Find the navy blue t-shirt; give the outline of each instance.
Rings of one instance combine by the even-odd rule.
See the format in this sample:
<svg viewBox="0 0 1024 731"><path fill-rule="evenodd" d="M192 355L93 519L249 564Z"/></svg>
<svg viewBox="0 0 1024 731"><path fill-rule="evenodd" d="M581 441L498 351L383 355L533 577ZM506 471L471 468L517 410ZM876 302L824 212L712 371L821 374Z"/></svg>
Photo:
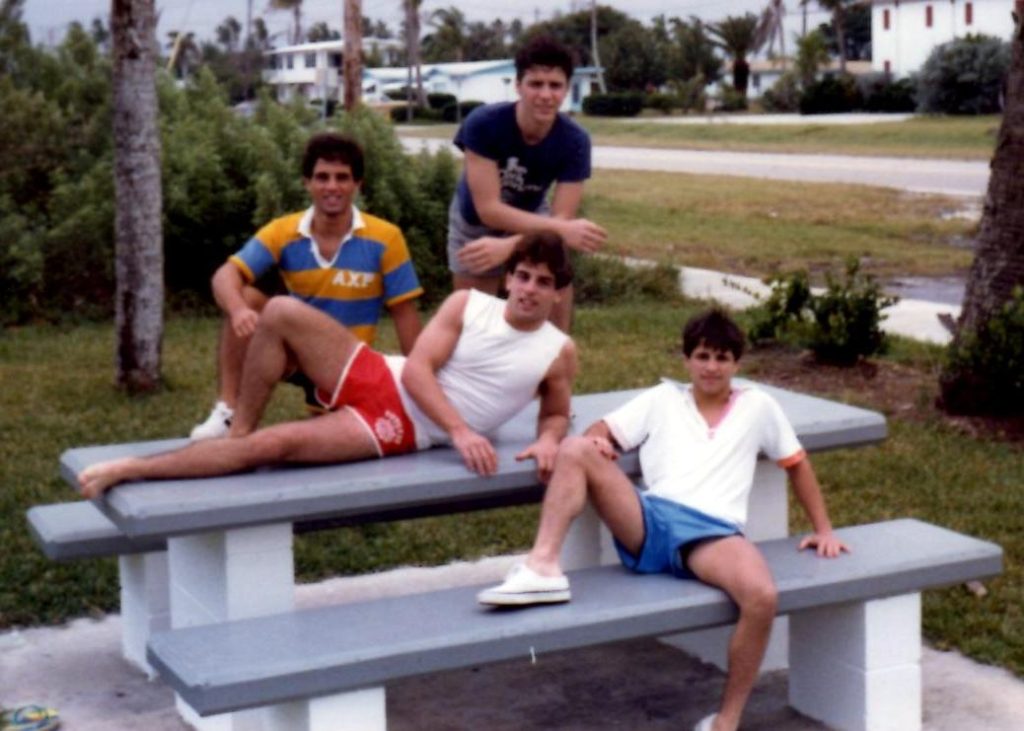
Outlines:
<svg viewBox="0 0 1024 731"><path fill-rule="evenodd" d="M524 211L535 212L541 205L552 182L579 182L591 177L591 145L587 131L560 112L549 134L537 144L527 145L515 120L515 103L498 103L479 107L473 110L460 127L454 140L456 146L496 162L499 170L502 202ZM473 203L464 172L456 190L461 216L470 224L481 224Z"/></svg>

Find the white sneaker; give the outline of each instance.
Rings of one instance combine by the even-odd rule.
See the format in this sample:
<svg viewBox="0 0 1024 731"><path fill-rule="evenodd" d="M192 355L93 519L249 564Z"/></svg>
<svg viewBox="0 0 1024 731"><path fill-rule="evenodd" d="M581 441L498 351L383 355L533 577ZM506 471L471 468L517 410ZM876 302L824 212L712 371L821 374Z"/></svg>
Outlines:
<svg viewBox="0 0 1024 731"><path fill-rule="evenodd" d="M518 564L511 569L504 582L500 585L480 592L477 596L478 602L485 605L502 606L523 606L535 604L568 602L571 596L567 577L563 575L555 577L542 576L523 564Z"/></svg>
<svg viewBox="0 0 1024 731"><path fill-rule="evenodd" d="M694 728L694 731L712 731L714 721L718 714L711 714L698 722Z"/></svg>
<svg viewBox="0 0 1024 731"><path fill-rule="evenodd" d="M225 437L229 434L233 413L233 409L223 402L218 400L207 419L193 428L190 434L190 439L194 441Z"/></svg>

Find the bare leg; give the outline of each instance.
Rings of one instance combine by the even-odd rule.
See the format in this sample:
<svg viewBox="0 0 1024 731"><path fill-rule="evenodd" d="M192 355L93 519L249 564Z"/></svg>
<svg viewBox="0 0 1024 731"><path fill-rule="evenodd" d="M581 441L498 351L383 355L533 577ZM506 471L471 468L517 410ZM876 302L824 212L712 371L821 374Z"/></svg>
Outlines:
<svg viewBox="0 0 1024 731"><path fill-rule="evenodd" d="M251 433L259 422L274 387L289 370L297 366L319 388L329 393L335 389L342 372L352 356L359 342L353 334L328 315L292 297L273 297L265 306L247 352L242 375L240 397L231 429L231 436L236 437Z"/></svg>
<svg viewBox="0 0 1024 731"><path fill-rule="evenodd" d="M777 591L769 568L760 552L750 541L740 536L707 541L693 550L689 559L689 567L701 580L724 590L739 605L740 617L729 643L728 656L728 676L721 705L713 726L714 731L734 731L738 728L741 716L757 677L769 638L777 604Z"/></svg>
<svg viewBox="0 0 1024 731"><path fill-rule="evenodd" d="M92 465L77 476L82 493L85 498L96 498L110 487L121 482L134 480L203 477L234 473L269 464L292 462L297 463L319 463L342 462L377 456L376 445L359 419L347 411L338 411L310 419L280 424L237 438L216 439L194 442L184 448L143 458L127 458Z"/></svg>
<svg viewBox="0 0 1024 731"><path fill-rule="evenodd" d="M553 473L546 489L537 536L525 563L540 575L556 576L561 574L560 552L572 520L583 510L588 494L600 516L616 538L631 552L638 552L644 540L644 526L640 503L633 486L629 479L613 461L603 456L588 437L567 437L559 448Z"/></svg>
<svg viewBox="0 0 1024 731"><path fill-rule="evenodd" d="M240 390L241 378L245 356L251 338L238 336L233 330L229 319L225 317L222 324L218 349L218 359L219 399L233 409L236 407ZM242 292L243 298L250 307L258 312L262 311L267 301L267 297L255 287L245 286Z"/></svg>
<svg viewBox="0 0 1024 731"><path fill-rule="evenodd" d="M466 289L476 289L485 293L493 295L497 295L500 289L502 277L485 277L472 275L453 273L453 286L455 290Z"/></svg>

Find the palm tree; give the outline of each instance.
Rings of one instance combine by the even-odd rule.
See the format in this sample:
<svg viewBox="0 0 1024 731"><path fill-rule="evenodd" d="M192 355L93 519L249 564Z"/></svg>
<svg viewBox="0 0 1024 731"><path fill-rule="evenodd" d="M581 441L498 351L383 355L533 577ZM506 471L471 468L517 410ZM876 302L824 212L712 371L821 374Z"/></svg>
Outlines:
<svg viewBox="0 0 1024 731"><path fill-rule="evenodd" d="M155 75L156 56L154 0L112 0L111 9L115 206L115 289L116 381L119 386L134 391L151 391L159 385L162 335L163 278L161 156Z"/></svg>
<svg viewBox="0 0 1024 731"><path fill-rule="evenodd" d="M292 42L298 44L302 42L301 19L301 12L302 0L269 0L268 9L272 11L279 10L290 10L293 15L293 27Z"/></svg>
<svg viewBox="0 0 1024 731"><path fill-rule="evenodd" d="M832 16L832 24L835 31L839 54L839 65L840 73L846 73L846 57L847 53L845 35L845 8L858 0L816 0L818 5L824 10L829 11ZM802 4L806 4L809 0L802 0Z"/></svg>
<svg viewBox="0 0 1024 731"><path fill-rule="evenodd" d="M461 62L465 60L465 47L467 43L467 25L465 16L460 10L452 6L448 8L440 8L431 13L429 23L434 31L425 41L429 46L429 55L431 59L436 61L451 60Z"/></svg>
<svg viewBox="0 0 1024 731"><path fill-rule="evenodd" d="M1018 0L1015 13L1016 27L1011 38L1011 64L1006 78L1004 111L993 158L983 213L977 236L974 259L968 277L961 316L958 322L953 347L954 351L972 337L976 337L974 348L993 349L987 325L991 318L1013 299L1015 290L1024 280L1024 176L1024 83L1024 4ZM977 357L970 367L953 368L949 360L940 378L942 406L953 413L994 413L1014 407L1014 395L994 385L999 381L991 371L999 368L997 357ZM1018 389L1015 400L1019 410L1021 395Z"/></svg>
<svg viewBox="0 0 1024 731"><path fill-rule="evenodd" d="M776 39L778 40L783 71L786 65L785 38L783 23L785 12L784 0L770 0L762 12L756 31L755 46L760 49L767 45L769 58L774 55L774 46Z"/></svg>
<svg viewBox="0 0 1024 731"><path fill-rule="evenodd" d="M407 87L409 91L408 96L409 101L408 120L412 120L412 97L414 88L417 105L426 107L426 97L423 87L421 68L422 64L420 42L420 26L419 9L423 0L401 0L405 16L403 24L404 38L406 43L408 75ZM413 74L415 73L415 87L413 81Z"/></svg>
<svg viewBox="0 0 1024 731"><path fill-rule="evenodd" d="M733 62L733 87L746 98L749 76L749 65L745 56L757 49L756 36L758 17L754 14L749 12L742 16L727 16L724 20L707 25L716 45L728 53Z"/></svg>
<svg viewBox="0 0 1024 731"><path fill-rule="evenodd" d="M168 31L168 46L170 50L166 67L169 72L174 72L181 79L187 79L193 66L193 62L198 63L201 57L201 53L195 39L194 32L183 33L176 31Z"/></svg>

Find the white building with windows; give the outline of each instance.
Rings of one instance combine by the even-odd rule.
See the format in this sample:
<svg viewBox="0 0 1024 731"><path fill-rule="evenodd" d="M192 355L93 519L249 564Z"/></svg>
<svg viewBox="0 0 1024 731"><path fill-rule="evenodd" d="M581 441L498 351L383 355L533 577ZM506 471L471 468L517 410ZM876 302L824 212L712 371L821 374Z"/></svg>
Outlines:
<svg viewBox="0 0 1024 731"><path fill-rule="evenodd" d="M1012 9L1014 0L872 0L872 60L873 70L890 74L897 78L905 77L918 71L936 46L970 34L985 34L1009 40L1013 30Z"/></svg>
<svg viewBox="0 0 1024 731"><path fill-rule="evenodd" d="M299 44L272 49L264 54L265 64L263 79L273 87L276 98L280 101L287 101L299 96L309 99L339 99L341 90L341 71L344 40L332 40L319 42ZM400 54L404 49L404 45L400 40L363 37L362 42L364 58L373 58L384 64L397 63Z"/></svg>

